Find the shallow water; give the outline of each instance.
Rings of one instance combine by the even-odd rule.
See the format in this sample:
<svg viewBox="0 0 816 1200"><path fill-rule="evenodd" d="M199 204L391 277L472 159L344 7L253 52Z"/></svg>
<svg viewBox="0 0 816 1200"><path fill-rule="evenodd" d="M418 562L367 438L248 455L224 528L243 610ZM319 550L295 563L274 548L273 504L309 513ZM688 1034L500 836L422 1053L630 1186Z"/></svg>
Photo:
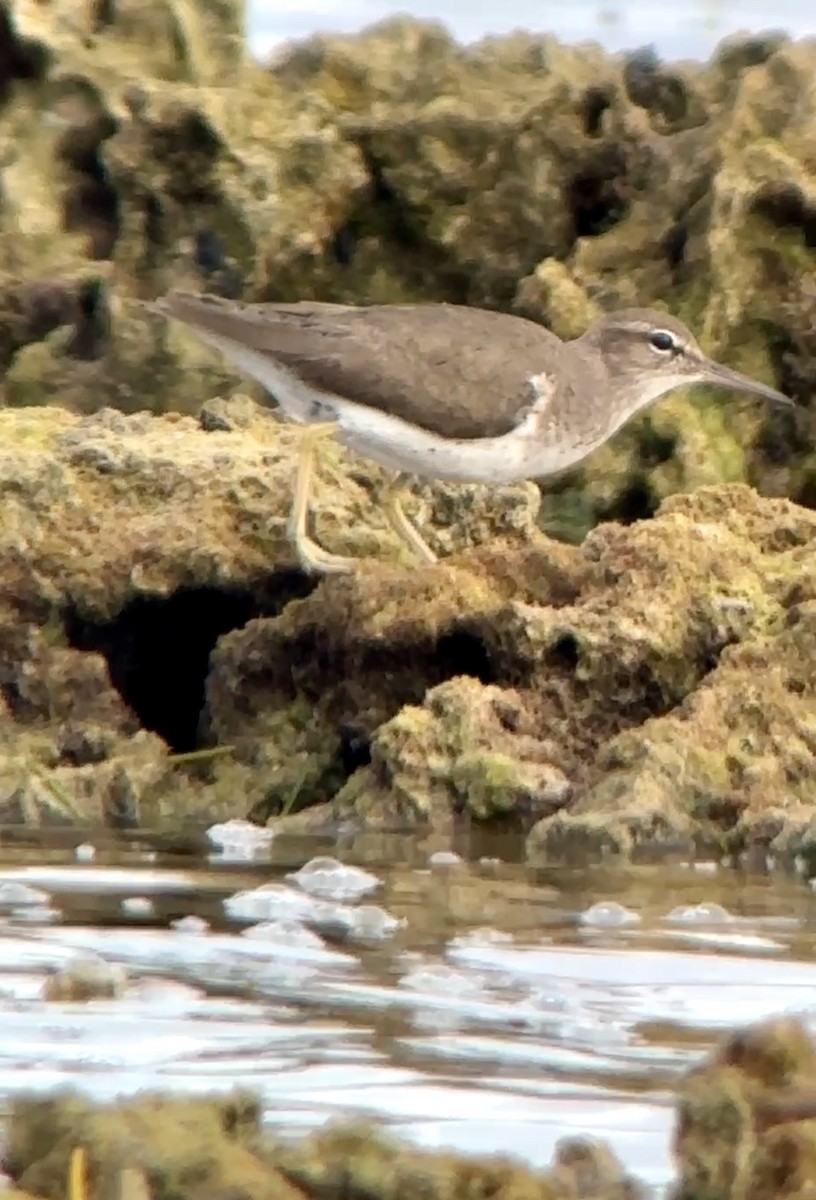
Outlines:
<svg viewBox="0 0 816 1200"><path fill-rule="evenodd" d="M589 1131L610 1141L629 1168L659 1187L671 1177L672 1080L732 1025L785 1011L812 1017L816 1003L816 897L808 883L776 875L742 874L712 864L533 872L496 858L467 863L439 853L432 862L405 838L332 846L276 840L253 861L168 853L146 838L89 848L0 846L0 1086L5 1108L16 1091L76 1085L98 1099L154 1087L197 1093L240 1083L260 1092L269 1128L294 1135L336 1116L358 1114L378 1119L424 1146L511 1153L543 1166L561 1135ZM53 973L90 953L128 972L121 996L77 1004L45 1000L42 990ZM365 870L345 876L315 859L328 853Z"/></svg>

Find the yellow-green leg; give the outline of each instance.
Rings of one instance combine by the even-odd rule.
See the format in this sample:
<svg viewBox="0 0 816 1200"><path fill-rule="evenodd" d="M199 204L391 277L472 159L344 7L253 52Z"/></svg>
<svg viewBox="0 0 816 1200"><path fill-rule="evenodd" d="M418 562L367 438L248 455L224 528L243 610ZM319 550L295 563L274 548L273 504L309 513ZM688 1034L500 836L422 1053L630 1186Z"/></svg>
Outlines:
<svg viewBox="0 0 816 1200"><path fill-rule="evenodd" d="M410 478L406 473L399 472L387 487L384 497L385 510L393 529L420 559L431 564L438 562L437 557L405 514L401 502L401 496Z"/></svg>
<svg viewBox="0 0 816 1200"><path fill-rule="evenodd" d="M349 573L359 565L355 559L331 554L320 547L310 536L308 530L309 507L315 455L317 444L322 440L335 435L339 427L337 422L310 425L305 428L301 437L293 501L290 513L289 534L294 544L301 565L306 573Z"/></svg>

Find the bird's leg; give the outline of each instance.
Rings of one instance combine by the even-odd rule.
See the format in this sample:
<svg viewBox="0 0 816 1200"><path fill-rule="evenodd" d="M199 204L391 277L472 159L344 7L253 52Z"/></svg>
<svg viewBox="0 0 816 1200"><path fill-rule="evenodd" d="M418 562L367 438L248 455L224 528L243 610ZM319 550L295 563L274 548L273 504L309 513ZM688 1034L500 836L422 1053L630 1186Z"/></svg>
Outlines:
<svg viewBox="0 0 816 1200"><path fill-rule="evenodd" d="M293 500L289 520L289 535L294 544L302 569L308 573L349 573L359 566L355 559L331 554L320 547L310 536L308 530L309 506L315 455L318 442L336 434L340 424L336 422L314 424L306 427L301 436L299 448L297 472Z"/></svg>
<svg viewBox="0 0 816 1200"><path fill-rule="evenodd" d="M401 502L401 496L410 477L405 472L399 472L385 489L384 500L385 511L393 529L421 560L428 563L437 563L437 557L404 513Z"/></svg>

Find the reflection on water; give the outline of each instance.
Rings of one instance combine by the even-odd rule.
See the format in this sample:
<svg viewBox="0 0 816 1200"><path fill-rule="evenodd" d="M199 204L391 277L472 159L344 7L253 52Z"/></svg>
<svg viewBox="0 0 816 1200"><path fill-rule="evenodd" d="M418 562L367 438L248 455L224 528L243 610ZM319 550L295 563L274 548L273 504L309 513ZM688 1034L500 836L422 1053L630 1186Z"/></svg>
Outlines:
<svg viewBox="0 0 816 1200"><path fill-rule="evenodd" d="M0 1086L6 1103L17 1090L75 1084L99 1099L152 1087L201 1092L241 1082L261 1093L268 1127L293 1135L342 1114L375 1117L426 1146L515 1153L538 1165L548 1161L558 1137L587 1130L608 1139L629 1168L657 1185L668 1180L672 1081L727 1028L783 1011L809 1014L816 999L816 897L805 882L687 866L536 872L491 858L468 864L444 853L429 861L403 838L409 859L394 867L394 844L357 852L275 841L253 862L171 854L149 844L0 848ZM88 958L115 966L116 997L79 1003L45 999L57 972ZM348 871L316 858L329 852L363 869Z"/></svg>

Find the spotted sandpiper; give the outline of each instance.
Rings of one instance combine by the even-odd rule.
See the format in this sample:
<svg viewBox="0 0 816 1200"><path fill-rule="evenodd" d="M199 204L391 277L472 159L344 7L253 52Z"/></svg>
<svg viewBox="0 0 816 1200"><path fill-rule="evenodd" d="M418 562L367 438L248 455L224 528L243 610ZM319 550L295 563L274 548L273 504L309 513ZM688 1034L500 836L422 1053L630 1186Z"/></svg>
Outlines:
<svg viewBox="0 0 816 1200"><path fill-rule="evenodd" d="M500 312L446 304L352 306L313 302L252 304L177 290L149 307L184 324L272 394L288 417L304 425L289 530L303 568L315 572L345 572L360 564L356 560L326 552L307 532L310 490L316 444L328 435L396 473L385 495L386 512L394 529L422 560L433 563L437 558L403 512L399 495L412 474L452 482L480 482L498 485L553 476L575 465L608 440L632 416L668 392L688 384L707 384L750 393L784 405L793 403L783 394L705 357L690 331L671 315L648 309L626 309L604 316L579 337L566 342L533 321Z"/></svg>

